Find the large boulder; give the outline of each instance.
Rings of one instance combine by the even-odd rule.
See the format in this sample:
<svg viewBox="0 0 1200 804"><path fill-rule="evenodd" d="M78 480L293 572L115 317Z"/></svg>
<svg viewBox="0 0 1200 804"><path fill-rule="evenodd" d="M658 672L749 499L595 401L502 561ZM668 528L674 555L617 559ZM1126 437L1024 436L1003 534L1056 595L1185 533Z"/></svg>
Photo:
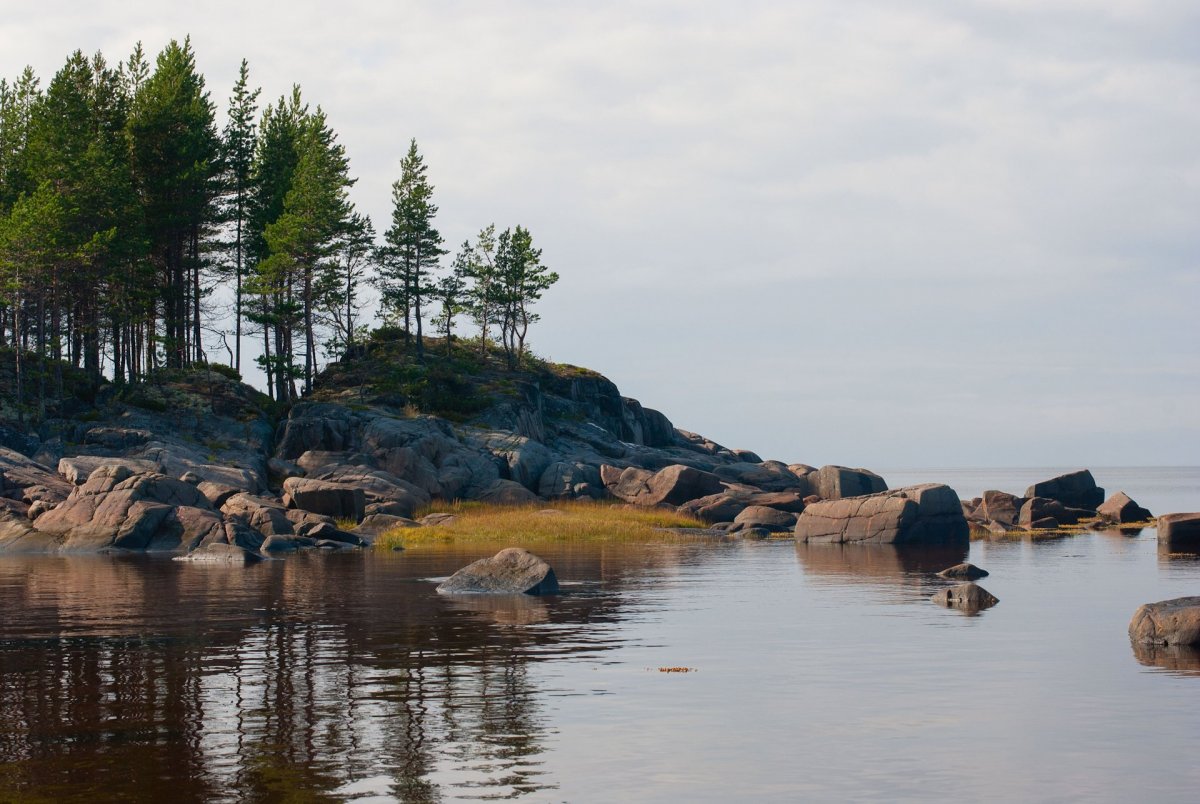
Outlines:
<svg viewBox="0 0 1200 804"><path fill-rule="evenodd" d="M705 496L687 502L677 508L682 514L690 515L709 523L732 522L749 504L728 494L715 494Z"/></svg>
<svg viewBox="0 0 1200 804"><path fill-rule="evenodd" d="M866 469L855 469L828 464L817 471L814 492L824 500L835 500L879 493L887 490L887 486L882 477Z"/></svg>
<svg viewBox="0 0 1200 804"><path fill-rule="evenodd" d="M663 504L677 506L696 499L721 492L724 488L720 478L713 474L687 466L675 464L654 472L630 467L615 475L611 466L601 466L601 477L609 491L618 498L637 505L652 506Z"/></svg>
<svg viewBox="0 0 1200 804"><path fill-rule="evenodd" d="M331 517L352 519L356 523L362 520L365 514L366 498L362 489L351 484L295 477L285 479L283 486L285 505L306 511Z"/></svg>
<svg viewBox="0 0 1200 804"><path fill-rule="evenodd" d="M515 481L502 479L496 481L491 487L477 496L478 500L489 504L510 506L531 504L542 501L539 497L523 485Z"/></svg>
<svg viewBox="0 0 1200 804"><path fill-rule="evenodd" d="M1020 527L1027 529L1038 529L1046 527L1046 520L1053 520L1051 528L1063 525L1075 524L1078 520L1078 515L1059 502L1053 499L1041 497L1033 497L1024 502L1019 513L1017 523Z"/></svg>
<svg viewBox="0 0 1200 804"><path fill-rule="evenodd" d="M1025 493L1026 498L1042 497L1056 500L1068 507L1095 509L1104 501L1104 490L1097 486L1091 472L1086 469L1057 476L1030 486Z"/></svg>
<svg viewBox="0 0 1200 804"><path fill-rule="evenodd" d="M1097 509L1097 514L1107 522L1118 524L1137 522L1145 522L1153 518L1151 512L1138 504L1122 491L1114 494Z"/></svg>
<svg viewBox="0 0 1200 804"><path fill-rule="evenodd" d="M1200 553L1200 513L1174 513L1157 517L1157 534L1158 548L1160 552Z"/></svg>
<svg viewBox="0 0 1200 804"><path fill-rule="evenodd" d="M796 514L758 505L752 505L742 510L733 521L733 526L730 531L739 531L754 528L761 528L771 533L783 532L793 529L797 519Z"/></svg>
<svg viewBox="0 0 1200 804"><path fill-rule="evenodd" d="M398 503L406 510L399 515L409 516L416 508L429 504L431 497L424 489L382 470L376 470L363 466L333 466L316 473L311 479L327 481L361 489L368 504L373 503Z"/></svg>
<svg viewBox="0 0 1200 804"><path fill-rule="evenodd" d="M219 519L202 493L193 485L152 472L134 473L126 465L104 465L92 470L83 485L76 487L65 501L40 515L34 522L35 529L58 538L60 550L86 552L113 549L136 550L174 550L197 543L214 529Z"/></svg>
<svg viewBox="0 0 1200 804"><path fill-rule="evenodd" d="M1200 597L1193 596L1174 599L1143 605L1136 611L1129 625L1130 639L1139 644L1195 646L1200 645Z"/></svg>
<svg viewBox="0 0 1200 804"><path fill-rule="evenodd" d="M790 491L798 493L801 499L810 493L807 479L799 477L790 471L786 465L776 461L769 461L764 463L737 463L715 467L712 472L724 482L748 485L768 492L783 492Z"/></svg>
<svg viewBox="0 0 1200 804"><path fill-rule="evenodd" d="M158 470L158 466L154 461L143 459L133 459L98 456L82 455L73 457L61 459L58 464L58 473L69 482L77 486L83 485L88 479L92 472L102 466L120 466L126 468L131 473L139 473L154 472Z"/></svg>
<svg viewBox="0 0 1200 804"><path fill-rule="evenodd" d="M975 512L981 519L1008 525L1017 525L1022 507L1026 501L1022 498L1002 491L988 490L983 493L980 505Z"/></svg>
<svg viewBox="0 0 1200 804"><path fill-rule="evenodd" d="M926 484L865 496L818 502L808 506L798 519L795 532L799 542L829 543L863 542L867 543L965 545L969 543L969 529L957 494L947 486L939 484Z"/></svg>
<svg viewBox="0 0 1200 804"><path fill-rule="evenodd" d="M952 579L960 579L968 581L973 581L989 575L987 571L968 562L963 562L950 567L937 573L941 577Z"/></svg>
<svg viewBox="0 0 1200 804"><path fill-rule="evenodd" d="M469 594L474 593L548 595L557 594L559 586L554 571L546 562L529 551L519 548L508 548L491 557L478 560L458 571L437 587L437 592L449 594Z"/></svg>
<svg viewBox="0 0 1200 804"><path fill-rule="evenodd" d="M277 501L245 493L239 493L226 500L221 509L225 516L241 522L266 537L277 535L283 536L292 535L294 531L292 522L287 515L287 509Z"/></svg>

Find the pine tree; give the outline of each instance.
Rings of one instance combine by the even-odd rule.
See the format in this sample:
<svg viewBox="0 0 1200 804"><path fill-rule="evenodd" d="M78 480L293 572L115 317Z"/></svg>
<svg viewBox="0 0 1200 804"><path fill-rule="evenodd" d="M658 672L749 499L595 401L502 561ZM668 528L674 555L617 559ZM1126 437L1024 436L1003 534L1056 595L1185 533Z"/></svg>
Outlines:
<svg viewBox="0 0 1200 804"><path fill-rule="evenodd" d="M166 366L182 367L204 358L201 340L202 242L206 227L215 220L214 203L217 187L214 181L220 144L215 129L215 112L202 76L197 73L190 39L181 44L173 41L158 55L154 72L142 82L133 101L129 125L134 172L145 212L151 259L160 272L159 288L163 313Z"/></svg>
<svg viewBox="0 0 1200 804"><path fill-rule="evenodd" d="M529 326L540 317L531 311L533 304L540 299L543 292L559 280L559 276L541 263L541 249L534 248L529 231L518 225L514 230L505 230L497 240L496 265L501 313L502 342L510 368L514 368L525 353L525 343Z"/></svg>
<svg viewBox="0 0 1200 804"><path fill-rule="evenodd" d="M432 201L432 188L426 175L427 169L413 139L401 164L401 176L392 186L393 213L391 226L385 234L386 244L380 272L383 295L382 301L388 315L397 318L403 316L406 342L410 339L411 323L415 317L417 357L423 361L422 301L431 293L432 277L445 250L441 248L443 239L432 223L439 209Z"/></svg>
<svg viewBox="0 0 1200 804"><path fill-rule="evenodd" d="M225 198L222 218L231 228L231 238L226 247L233 263L229 267L234 279L234 367L240 374L243 312L243 283L246 272L246 248L247 220L252 192L252 171L257 135L255 116L260 89L249 89L248 61L242 59L238 79L234 86L229 105L227 123L223 133L222 147Z"/></svg>
<svg viewBox="0 0 1200 804"><path fill-rule="evenodd" d="M453 334L453 324L455 317L469 309L468 281L477 258L474 250L469 241L464 241L452 264L450 272L439 279L434 288L434 297L441 305L441 311L436 321L444 333L446 355L450 357Z"/></svg>

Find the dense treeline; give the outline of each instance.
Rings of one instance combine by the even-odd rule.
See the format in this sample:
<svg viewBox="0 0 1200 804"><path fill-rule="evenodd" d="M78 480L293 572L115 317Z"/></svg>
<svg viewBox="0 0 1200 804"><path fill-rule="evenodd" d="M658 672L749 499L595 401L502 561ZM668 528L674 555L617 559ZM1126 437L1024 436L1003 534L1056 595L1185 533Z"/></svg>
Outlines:
<svg viewBox="0 0 1200 804"><path fill-rule="evenodd" d="M141 381L157 370L208 364L211 351L241 373L245 354L255 352L272 397L288 403L310 389L322 359L341 354L362 337L372 313L364 309L367 286L378 288L380 319L401 326L419 361L424 357L424 321L432 322L449 344L456 319L466 314L478 325L481 350L496 329L510 366L522 357L534 302L559 277L545 267L527 229L485 227L447 266L426 166L414 140L410 143L392 188L393 216L379 243L372 222L350 202L350 162L321 108L308 105L299 87L262 108L243 60L222 127L189 41L167 44L151 66L140 44L126 61L113 66L102 57L73 53L45 87L29 67L13 81L0 80L0 347L14 354L18 412L44 416L47 396L61 395L62 365L75 366L97 383L107 379L118 384Z"/></svg>

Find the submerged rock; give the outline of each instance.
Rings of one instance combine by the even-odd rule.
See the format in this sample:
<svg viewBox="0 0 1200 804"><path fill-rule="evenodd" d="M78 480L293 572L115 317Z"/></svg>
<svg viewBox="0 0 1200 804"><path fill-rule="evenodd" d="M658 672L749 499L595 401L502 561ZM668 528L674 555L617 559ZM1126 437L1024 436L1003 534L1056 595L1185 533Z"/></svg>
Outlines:
<svg viewBox="0 0 1200 804"><path fill-rule="evenodd" d="M506 548L490 558L481 559L459 570L437 587L437 592L451 594L470 594L474 593L548 595L557 593L559 588L555 573L548 563L532 553L521 548Z"/></svg>
<svg viewBox="0 0 1200 804"><path fill-rule="evenodd" d="M1173 599L1142 605L1135 613L1129 625L1129 637L1136 643L1155 645L1200 646L1200 597L1193 596Z"/></svg>
<svg viewBox="0 0 1200 804"><path fill-rule="evenodd" d="M178 556L174 560L179 561L205 563L248 564L256 563L263 560L262 556L237 545L220 542L214 542L201 547L184 556Z"/></svg>
<svg viewBox="0 0 1200 804"><path fill-rule="evenodd" d="M958 608L968 611L979 611L995 605L999 602L997 598L981 587L973 583L968 582L942 590L931 597L932 601L942 606Z"/></svg>
<svg viewBox="0 0 1200 804"><path fill-rule="evenodd" d="M964 562L948 568L937 573L939 576L952 579L961 579L972 581L990 575L987 571L980 568L970 563Z"/></svg>

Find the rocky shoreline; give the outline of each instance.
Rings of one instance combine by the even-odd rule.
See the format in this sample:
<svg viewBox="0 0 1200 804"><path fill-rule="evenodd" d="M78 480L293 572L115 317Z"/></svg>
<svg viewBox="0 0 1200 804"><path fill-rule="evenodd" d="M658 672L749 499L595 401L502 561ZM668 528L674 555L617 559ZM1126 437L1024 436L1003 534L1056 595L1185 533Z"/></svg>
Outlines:
<svg viewBox="0 0 1200 804"><path fill-rule="evenodd" d="M666 416L620 394L613 383L594 373L577 370L564 375L517 378L512 390L465 424L405 409L384 398L357 398L348 392L294 405L278 424L262 409L253 390L216 372L196 371L157 386L153 406L110 401L73 419L51 423L35 433L0 431L0 515L0 552L203 551L238 558L228 545L261 557L299 550L360 548L391 528L437 525L438 515L419 523L412 518L434 500L472 500L503 505L525 505L560 499L616 499L632 505L675 508L707 523L711 532L763 536L787 533L807 542L966 545L972 531L993 536L1072 525L1084 519L1120 524L1147 519L1150 514L1120 493L1101 505L1103 493L1087 470L1040 482L1020 497L996 490L962 503L953 489L936 483L889 491L883 477L863 468L784 464L675 428Z"/></svg>

